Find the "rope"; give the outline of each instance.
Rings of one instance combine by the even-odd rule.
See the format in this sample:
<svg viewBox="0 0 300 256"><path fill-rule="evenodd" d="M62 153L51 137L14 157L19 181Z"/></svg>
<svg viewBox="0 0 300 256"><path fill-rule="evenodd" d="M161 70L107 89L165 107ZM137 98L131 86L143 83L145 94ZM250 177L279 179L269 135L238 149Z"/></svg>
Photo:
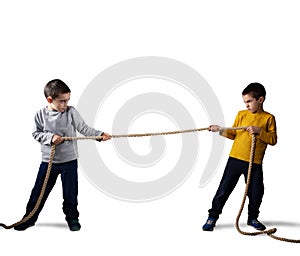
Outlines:
<svg viewBox="0 0 300 256"><path fill-rule="evenodd" d="M9 229L24 223L29 220L31 219L38 209L40 205L44 195L48 181L52 167L52 163L55 153L55 146L54 143L51 147L50 156L50 158L46 174L41 191L36 204L32 211L25 217L19 221L11 225L6 225L2 223L0 223L0 227L1 226L6 229Z"/></svg>
<svg viewBox="0 0 300 256"><path fill-rule="evenodd" d="M253 232L246 232L241 230L239 226L239 220L243 211L249 187L252 168L255 153L256 139L255 135L252 135L252 141L250 154L250 158L248 170L247 179L245 190L243 198L238 214L236 218L235 226L238 232L243 235L255 236L257 235L266 234L272 238L281 241L293 243L300 243L300 239L292 239L280 237L273 234L278 230L275 228L263 231ZM22 219L14 224L8 225L1 223L0 222L0 226L6 229L10 229L26 222L31 219L38 209L40 205L44 195L47 185L49 177L51 172L53 160L55 153L56 146L54 143L51 147L48 166L46 174L40 194L36 204L32 211L26 216ZM113 135L110 137L114 138L137 137L151 136L170 135L184 133L189 133L202 131L210 129L208 128L201 128L197 129L193 129L176 131L166 132L147 133L139 134L133 134ZM84 137L63 137L64 140L101 140L103 136L86 136ZM220 131L227 130L244 130L248 127L222 127Z"/></svg>
<svg viewBox="0 0 300 256"><path fill-rule="evenodd" d="M56 146L54 143L51 147L48 165L45 178L42 187L40 194L35 206L31 212L29 214L19 221L13 224L9 225L3 224L5 223L0 223L0 226L6 229L10 229L26 222L32 218L37 211L40 205L44 195L50 175L52 167L53 160L55 153ZM165 132L148 133L138 134L133 134L113 135L110 137L114 138L137 137L151 136L168 135L183 133L199 132L200 131L207 130L210 128L201 128L197 129L193 129L177 131ZM71 140L100 140L104 137L100 136L85 136L81 137L63 137L63 139L68 141Z"/></svg>
<svg viewBox="0 0 300 256"><path fill-rule="evenodd" d="M247 179L245 190L242 201L236 220L235 226L238 232L244 235L255 236L255 235L264 234L276 233L276 228L269 230L262 231L256 232L246 232L241 230L239 226L239 220L243 210L245 203L246 199L250 184L250 180L251 176L253 163L255 152L256 140L256 136L254 135L252 135L252 141L250 154L250 158L248 170Z"/></svg>
<svg viewBox="0 0 300 256"><path fill-rule="evenodd" d="M245 190L240 208L236 218L235 226L238 232L243 235L254 236L263 234L267 234L270 237L277 240L286 242L295 243L300 243L300 239L291 239L274 235L274 234L277 230L278 229L274 228L262 231L254 232L246 232L241 230L239 226L239 220L241 215L244 208L245 203L249 188L252 170L253 163L254 159L256 142L256 136L252 134L252 139L250 155L250 159L248 169L247 180Z"/></svg>

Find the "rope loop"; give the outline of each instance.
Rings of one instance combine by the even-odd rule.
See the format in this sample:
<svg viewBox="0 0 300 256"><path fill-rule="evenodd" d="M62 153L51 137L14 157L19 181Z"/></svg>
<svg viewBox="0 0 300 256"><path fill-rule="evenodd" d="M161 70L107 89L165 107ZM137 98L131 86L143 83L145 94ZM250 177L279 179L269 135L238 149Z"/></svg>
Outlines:
<svg viewBox="0 0 300 256"><path fill-rule="evenodd" d="M241 215L244 208L245 203L251 180L250 181L252 169L254 159L256 143L256 137L254 133L252 136L252 140L250 154L250 159L248 169L246 186L245 189L241 205L236 218L235 226L238 232L243 235L254 236L263 234L267 234L270 237L277 240L286 242L295 243L300 243L300 239L292 239L281 237L280 237L273 235L277 230L278 229L274 228L262 231L254 232L246 232L241 230L239 226L239 220Z"/></svg>

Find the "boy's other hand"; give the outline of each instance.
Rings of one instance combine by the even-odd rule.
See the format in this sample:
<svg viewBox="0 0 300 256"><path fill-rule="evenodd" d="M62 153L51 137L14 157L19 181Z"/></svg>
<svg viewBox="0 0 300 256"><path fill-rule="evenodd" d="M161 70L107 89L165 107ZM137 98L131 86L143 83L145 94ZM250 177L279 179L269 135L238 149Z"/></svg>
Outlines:
<svg viewBox="0 0 300 256"><path fill-rule="evenodd" d="M218 125L210 125L208 129L210 131L215 132L219 132L221 129L222 128Z"/></svg>
<svg viewBox="0 0 300 256"><path fill-rule="evenodd" d="M54 135L52 138L52 144L59 145L60 144L64 141L62 137L58 135Z"/></svg>
<svg viewBox="0 0 300 256"><path fill-rule="evenodd" d="M106 141L111 139L111 135L107 133L104 133L100 136L102 136L102 141Z"/></svg>
<svg viewBox="0 0 300 256"><path fill-rule="evenodd" d="M259 134L260 134L261 130L261 128L256 126L248 126L246 129L246 131L248 131L250 135Z"/></svg>

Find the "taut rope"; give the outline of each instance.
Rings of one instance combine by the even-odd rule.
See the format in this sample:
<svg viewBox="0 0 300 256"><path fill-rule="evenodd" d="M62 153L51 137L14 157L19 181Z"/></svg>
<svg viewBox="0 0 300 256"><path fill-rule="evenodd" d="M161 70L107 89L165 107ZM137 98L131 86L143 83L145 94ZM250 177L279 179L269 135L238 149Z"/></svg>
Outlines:
<svg viewBox="0 0 300 256"><path fill-rule="evenodd" d="M236 218L235 226L238 232L243 235L256 236L254 235L266 234L274 239L281 241L293 243L300 243L300 239L292 239L275 236L274 233L278 230L275 228L263 231L255 232L246 232L241 230L239 226L239 220L243 210L245 203L250 183L251 172L255 153L256 139L255 135L252 135L252 141L250 155L246 186L242 202L238 214ZM48 166L46 174L40 194L36 204L32 211L29 214L19 221L11 225L6 225L0 222L0 226L6 229L10 229L19 225L31 219L38 209L40 205L45 192L48 181L52 167L52 164L55 153L56 146L54 143L51 147ZM200 131L209 130L208 126L207 128L192 129L186 130L175 131L167 132L145 133L141 134L133 134L113 135L110 137L114 138L137 137L151 136L168 135L184 133L198 132ZM63 137L64 140L97 140L102 139L102 136L88 136L84 137ZM220 130L244 130L248 127L224 127Z"/></svg>
<svg viewBox="0 0 300 256"><path fill-rule="evenodd" d="M39 197L35 206L31 212L29 214L19 221L13 224L9 225L3 224L5 223L0 223L0 227L1 226L6 229L10 229L26 222L32 218L33 216L37 211L40 205L44 195L50 174L52 167L53 160L55 153L56 146L54 143L51 147L48 166L45 177ZM137 137L152 136L166 135L169 135L183 133L188 133L201 131L210 129L208 128L200 128L198 129L194 129L177 131L149 133L137 134L112 135L111 137L114 138ZM86 136L82 137L63 137L64 140L98 140L102 139L102 136Z"/></svg>

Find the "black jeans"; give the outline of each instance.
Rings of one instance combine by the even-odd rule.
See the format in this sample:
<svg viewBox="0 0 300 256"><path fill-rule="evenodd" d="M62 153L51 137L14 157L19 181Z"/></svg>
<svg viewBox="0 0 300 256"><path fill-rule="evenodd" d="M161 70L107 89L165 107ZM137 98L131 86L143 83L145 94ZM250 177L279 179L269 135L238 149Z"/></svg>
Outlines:
<svg viewBox="0 0 300 256"><path fill-rule="evenodd" d="M212 203L212 207L209 211L209 216L211 217L218 218L221 213L224 206L228 198L235 187L241 175L243 174L246 182L247 178L248 168L249 164L250 163L230 157L229 158L226 166L218 189L213 199ZM248 196L249 200L248 209L248 219L256 219L259 214L259 208L261 204L264 192L264 191L262 164L253 164L250 180L250 184L247 196Z"/></svg>
<svg viewBox="0 0 300 256"><path fill-rule="evenodd" d="M43 198L39 207L37 211L34 215L28 222L30 224L34 224L37 220L40 213L50 193L56 182L58 175L61 174L61 178L63 191L63 212L65 213L67 221L70 220L78 219L79 215L77 208L78 203L77 199L78 193L78 175L77 171L78 165L77 160L67 162L63 163L53 163L52 168L50 175ZM26 208L26 213L24 217L28 215L32 211L35 206L41 191L42 187L45 177L48 166L48 163L42 162L40 165L39 171Z"/></svg>

